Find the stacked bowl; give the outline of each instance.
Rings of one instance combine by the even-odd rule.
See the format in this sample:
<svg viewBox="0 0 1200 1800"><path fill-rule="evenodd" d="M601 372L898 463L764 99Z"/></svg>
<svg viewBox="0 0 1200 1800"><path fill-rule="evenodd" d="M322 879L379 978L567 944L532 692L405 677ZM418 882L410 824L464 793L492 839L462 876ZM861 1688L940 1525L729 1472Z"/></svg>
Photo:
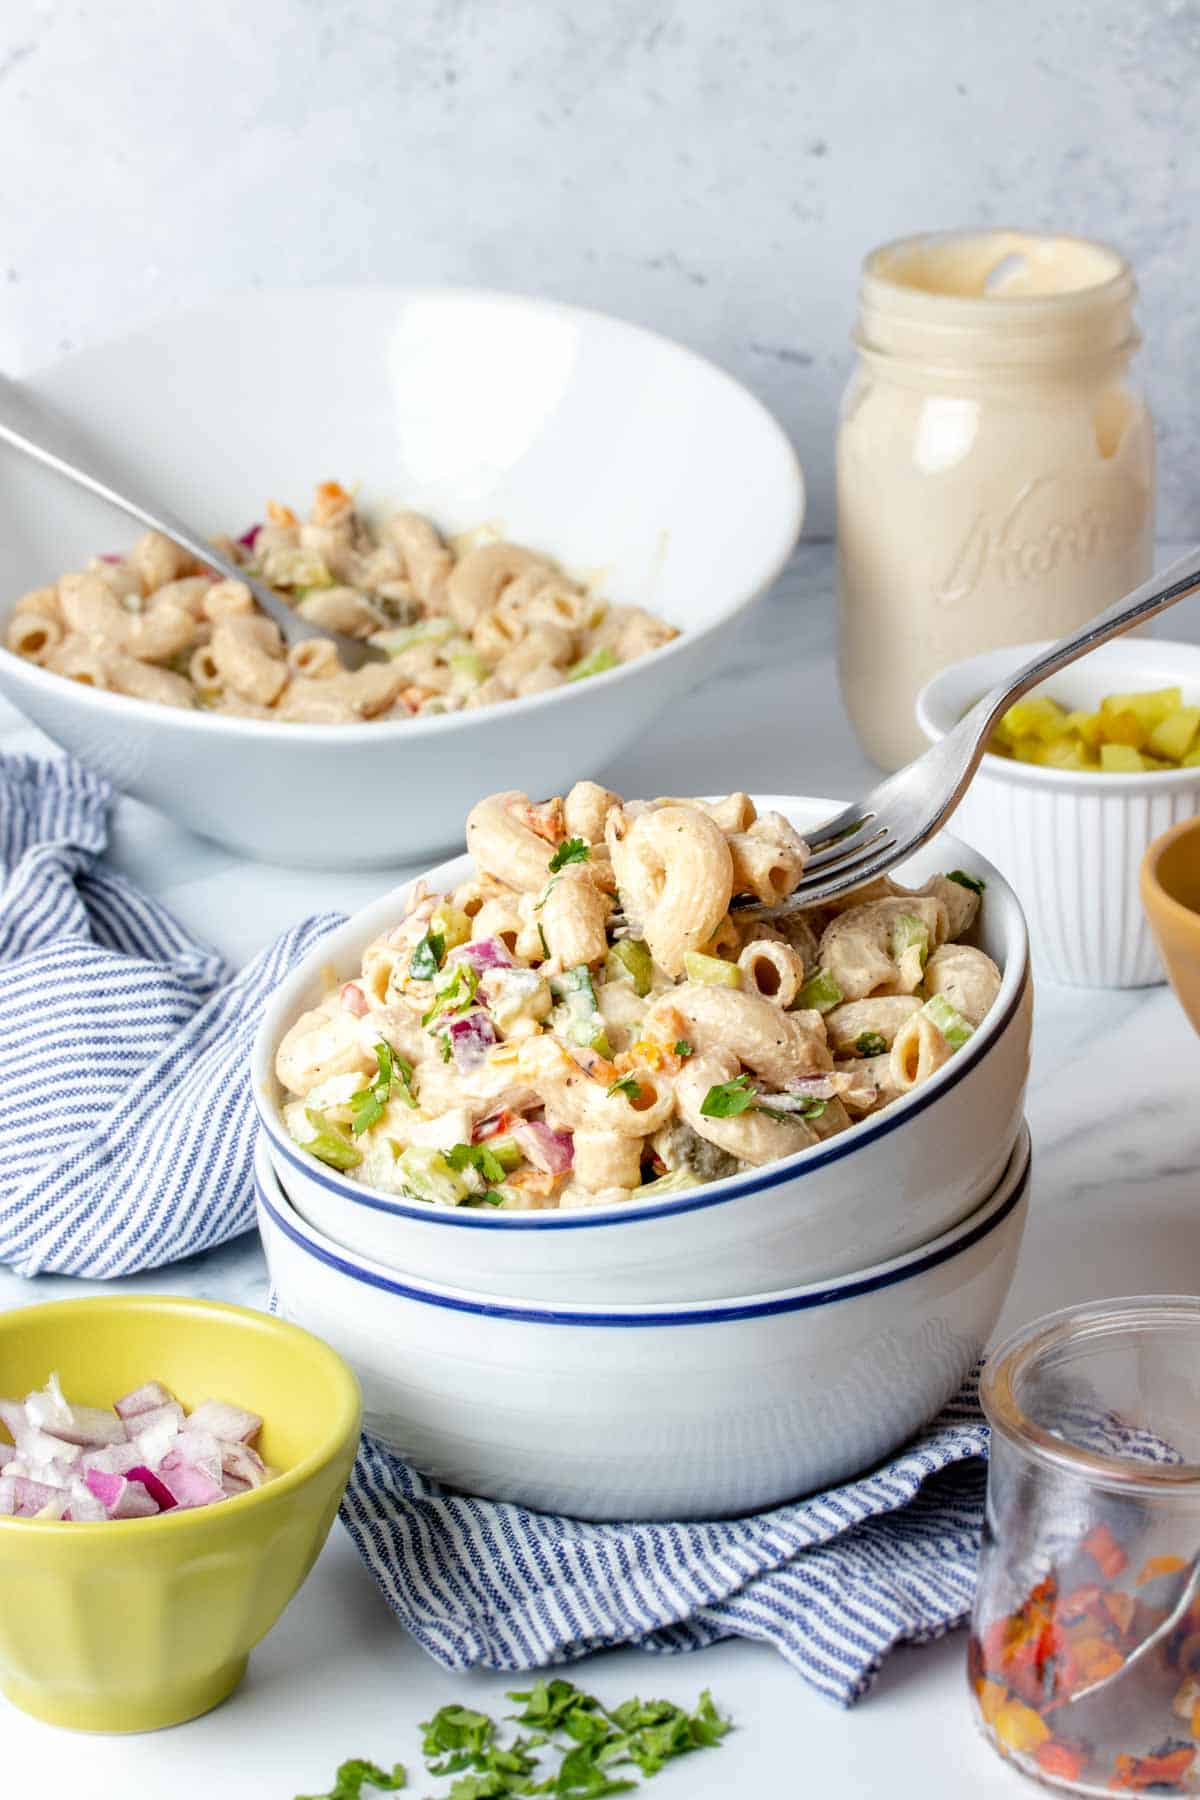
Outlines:
<svg viewBox="0 0 1200 1800"><path fill-rule="evenodd" d="M944 835L896 873L916 886L938 871L961 869L987 884L973 938L1002 969L1002 988L981 1026L949 1062L917 1090L846 1132L777 1163L655 1201L574 1211L492 1212L428 1205L370 1189L311 1159L290 1140L282 1123L274 1051L292 1020L323 997L330 967L343 977L357 969L364 946L401 916L403 888L372 904L332 935L281 985L265 1013L253 1054L253 1086L261 1123L257 1168L260 1229L283 1314L329 1341L353 1365L363 1386L366 1429L425 1473L452 1487L586 1518L692 1518L749 1512L840 1481L880 1460L925 1423L958 1389L993 1330L1011 1280L1026 1210L1031 1150L1022 1115L1032 1011L1026 930L1019 902L990 863ZM802 832L835 809L830 801L756 795L759 808L784 812ZM435 892L452 888L472 871L461 857L425 877Z"/></svg>

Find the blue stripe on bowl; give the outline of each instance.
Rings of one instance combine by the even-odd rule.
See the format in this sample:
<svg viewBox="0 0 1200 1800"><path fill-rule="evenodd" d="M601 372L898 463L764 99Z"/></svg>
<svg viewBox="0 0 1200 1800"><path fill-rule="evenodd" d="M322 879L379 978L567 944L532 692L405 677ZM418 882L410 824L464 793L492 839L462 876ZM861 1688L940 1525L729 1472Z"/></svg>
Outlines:
<svg viewBox="0 0 1200 1800"><path fill-rule="evenodd" d="M683 1311L618 1313L535 1310L498 1302L471 1299L419 1288L355 1263L313 1241L282 1216L255 1175L259 1203L274 1225L293 1243L316 1261L361 1283L417 1303L471 1315L532 1324L616 1328L677 1327L742 1321L810 1310L878 1291L932 1270L964 1252L990 1234L1010 1216L1027 1192L1032 1166L1031 1150L1023 1172L1003 1206L962 1235L919 1257L869 1275L788 1297L728 1304Z"/></svg>
<svg viewBox="0 0 1200 1800"><path fill-rule="evenodd" d="M346 1201L394 1216L457 1229L522 1231L589 1230L667 1218L728 1203L744 1195L761 1192L808 1175L826 1167L907 1123L965 1079L998 1044L1026 996L1030 978L1027 962L1022 982L985 1046L966 1059L956 1056L942 1071L907 1100L833 1138L749 1176L729 1177L674 1199L637 1207L626 1205L598 1216L584 1212L546 1210L523 1213L482 1213L469 1209L405 1204L374 1191L336 1180L315 1158L305 1157L280 1129L257 1090L254 1097L260 1121L278 1153L308 1179Z"/></svg>

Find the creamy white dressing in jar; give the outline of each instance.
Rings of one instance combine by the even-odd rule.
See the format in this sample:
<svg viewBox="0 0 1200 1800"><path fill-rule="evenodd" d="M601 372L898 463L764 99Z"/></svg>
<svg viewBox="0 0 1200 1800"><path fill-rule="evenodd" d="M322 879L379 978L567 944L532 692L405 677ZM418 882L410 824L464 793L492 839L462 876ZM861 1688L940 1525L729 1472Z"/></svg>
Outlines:
<svg viewBox="0 0 1200 1800"><path fill-rule="evenodd" d="M859 362L844 398L837 448L838 562L841 683L847 709L866 751L885 768L896 768L926 747L912 710L918 689L945 665L990 648L1063 634L1144 580L1152 568L1154 452L1150 415L1130 379L1129 364L1140 340L1132 315L1135 285L1127 262L1107 246L1075 238L1000 230L910 238L879 248L864 262L857 332Z"/></svg>

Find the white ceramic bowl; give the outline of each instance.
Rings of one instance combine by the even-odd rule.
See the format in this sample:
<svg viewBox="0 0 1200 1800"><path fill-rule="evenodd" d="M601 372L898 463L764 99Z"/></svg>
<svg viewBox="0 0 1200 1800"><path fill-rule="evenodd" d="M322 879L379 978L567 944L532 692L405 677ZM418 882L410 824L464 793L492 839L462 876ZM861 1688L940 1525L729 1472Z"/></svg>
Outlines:
<svg viewBox="0 0 1200 1800"><path fill-rule="evenodd" d="M243 294L69 357L33 378L31 387L119 450L181 514L209 532L243 529L272 497L304 503L320 478L360 481L367 506L414 505L454 531L489 520L578 570L603 569L611 598L645 604L681 628L683 636L643 660L569 687L495 708L420 721L331 727L288 725L179 711L87 689L0 650L0 689L50 736L118 785L199 832L255 857L311 867L381 867L454 845L488 768L500 784L545 794L599 768L714 665L739 617L777 575L799 535L803 482L790 442L762 405L723 371L663 338L612 318L539 300L483 292L372 287ZM124 517L5 449L0 467L0 604L137 534Z"/></svg>
<svg viewBox="0 0 1200 1800"><path fill-rule="evenodd" d="M1138 877L1143 852L1162 831L1200 811L1200 768L1123 775L1066 771L1026 764L988 753L954 816L954 829L999 867L1026 908L1035 977L1079 986L1117 988L1148 985L1165 979L1139 898ZM1175 685L1183 687L1185 702L1200 703L1200 645L1127 637L1102 646L1049 680L1041 690L1070 708L1094 709L1104 694ZM916 700L918 722L930 740L941 739L988 688L1047 646L1049 642L1002 648L950 666L926 685Z"/></svg>
<svg viewBox="0 0 1200 1800"><path fill-rule="evenodd" d="M979 1356L995 1325L1011 1281L1025 1217L1030 1151L1025 1130L994 1194L964 1222L918 1251L826 1284L702 1306L585 1308L542 1306L406 1279L338 1247L305 1223L289 1204L260 1141L257 1165L260 1229L283 1315L330 1342L354 1368L363 1387L365 1428L446 1486L585 1518L695 1518L753 1511L843 1481L900 1446L952 1396Z"/></svg>
<svg viewBox="0 0 1200 1800"><path fill-rule="evenodd" d="M324 971L357 972L363 947L401 915L403 887L374 903L321 943L279 988L266 1007L252 1053L252 1084L269 1153L300 1215L342 1246L418 1278L549 1301L685 1301L772 1291L862 1268L923 1244L971 1213L994 1188L1020 1129L1032 1014L1025 929L1019 905L996 870L954 839L942 836L898 873L918 884L934 872L963 866L988 882L978 939L1004 970L1001 993L979 1031L930 1082L874 1119L774 1165L649 1204L577 1210L495 1213L410 1203L355 1183L300 1152L283 1129L273 1068L276 1046L295 1017L325 994ZM783 810L802 830L837 809L831 801L757 795L759 808ZM435 891L452 887L471 871L469 859L459 858L424 877Z"/></svg>

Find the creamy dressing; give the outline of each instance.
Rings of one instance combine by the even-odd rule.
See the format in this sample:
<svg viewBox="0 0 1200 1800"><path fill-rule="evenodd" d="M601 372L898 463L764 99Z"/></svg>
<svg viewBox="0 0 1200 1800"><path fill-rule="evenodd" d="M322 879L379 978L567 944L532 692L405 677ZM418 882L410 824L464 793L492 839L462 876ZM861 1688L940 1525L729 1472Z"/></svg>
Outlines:
<svg viewBox="0 0 1200 1800"><path fill-rule="evenodd" d="M837 455L841 683L847 708L868 754L885 767L897 767L925 748L912 708L920 687L944 666L988 648L1063 634L1144 580L1152 567L1154 455L1150 417L1127 375L1139 339L1132 317L1134 282L1125 260L1107 247L1075 238L998 231L908 239L882 248L866 259L860 295L859 364L844 400Z"/></svg>

